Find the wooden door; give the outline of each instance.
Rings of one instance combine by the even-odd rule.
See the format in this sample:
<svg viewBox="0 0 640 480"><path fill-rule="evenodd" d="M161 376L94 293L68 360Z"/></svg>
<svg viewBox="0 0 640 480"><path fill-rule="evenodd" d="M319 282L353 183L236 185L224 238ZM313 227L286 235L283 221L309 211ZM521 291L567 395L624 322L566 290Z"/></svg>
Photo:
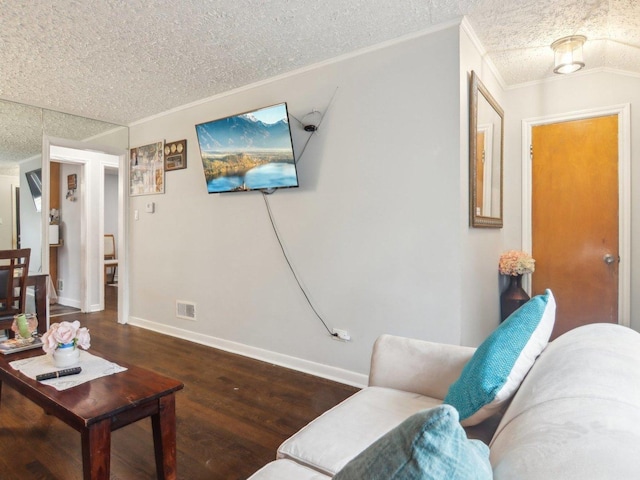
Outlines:
<svg viewBox="0 0 640 480"><path fill-rule="evenodd" d="M618 323L618 234L618 116L614 115L533 127L532 133L532 254L536 261L536 269L532 277L532 294L540 294L548 287L553 291L557 304L556 322L552 338L581 325L600 322Z"/></svg>
<svg viewBox="0 0 640 480"><path fill-rule="evenodd" d="M478 130L476 137L476 161L475 159L476 167L476 215L484 215L484 190L485 144L485 137L484 132Z"/></svg>
<svg viewBox="0 0 640 480"><path fill-rule="evenodd" d="M50 209L60 210L60 163L52 161L50 161ZM54 290L58 290L58 249L60 242L59 241L53 246L50 242L49 253L49 275L51 279L51 284ZM51 303L56 303L55 301Z"/></svg>

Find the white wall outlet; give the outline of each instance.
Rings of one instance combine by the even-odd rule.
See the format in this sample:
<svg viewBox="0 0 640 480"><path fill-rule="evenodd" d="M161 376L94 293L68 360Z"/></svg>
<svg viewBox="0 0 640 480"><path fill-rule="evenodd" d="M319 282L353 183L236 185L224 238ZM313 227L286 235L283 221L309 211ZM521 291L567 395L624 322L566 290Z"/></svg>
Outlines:
<svg viewBox="0 0 640 480"><path fill-rule="evenodd" d="M57 286L59 292L63 291L64 283L62 279L58 279L57 282Z"/></svg>
<svg viewBox="0 0 640 480"><path fill-rule="evenodd" d="M350 341L351 339L350 335L349 335L348 331L340 329L333 328L333 333L338 336L334 336L333 338L338 339L344 341Z"/></svg>
<svg viewBox="0 0 640 480"><path fill-rule="evenodd" d="M134 210L134 220L139 220L139 212L136 208L136 210Z"/></svg>
<svg viewBox="0 0 640 480"><path fill-rule="evenodd" d="M155 202L147 202L145 205L145 211L148 213L154 213L155 207Z"/></svg>

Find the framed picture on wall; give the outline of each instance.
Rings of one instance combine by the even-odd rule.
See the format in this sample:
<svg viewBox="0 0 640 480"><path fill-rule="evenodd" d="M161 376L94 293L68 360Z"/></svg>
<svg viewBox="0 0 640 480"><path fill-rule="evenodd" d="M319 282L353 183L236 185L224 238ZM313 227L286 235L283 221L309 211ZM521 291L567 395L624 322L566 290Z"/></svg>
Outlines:
<svg viewBox="0 0 640 480"><path fill-rule="evenodd" d="M130 164L129 168L130 188L130 196L157 194L164 193L165 185L164 148L164 142L160 141L146 145L130 149Z"/></svg>
<svg viewBox="0 0 640 480"><path fill-rule="evenodd" d="M67 176L67 184L68 182L67 189L70 190L75 190L77 187L77 174L72 174Z"/></svg>
<svg viewBox="0 0 640 480"><path fill-rule="evenodd" d="M186 145L186 139L178 141L170 142L166 142L164 150L165 158L165 170L168 171L183 169L187 168Z"/></svg>

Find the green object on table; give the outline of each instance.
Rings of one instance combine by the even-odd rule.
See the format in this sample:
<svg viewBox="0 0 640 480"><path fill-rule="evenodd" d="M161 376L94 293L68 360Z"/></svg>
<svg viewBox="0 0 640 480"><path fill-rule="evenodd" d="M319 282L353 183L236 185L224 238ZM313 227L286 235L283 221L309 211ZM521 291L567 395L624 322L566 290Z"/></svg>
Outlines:
<svg viewBox="0 0 640 480"><path fill-rule="evenodd" d="M28 327L26 316L25 314L19 314L16 318L16 324L18 328L19 333L22 338L31 338L32 335Z"/></svg>

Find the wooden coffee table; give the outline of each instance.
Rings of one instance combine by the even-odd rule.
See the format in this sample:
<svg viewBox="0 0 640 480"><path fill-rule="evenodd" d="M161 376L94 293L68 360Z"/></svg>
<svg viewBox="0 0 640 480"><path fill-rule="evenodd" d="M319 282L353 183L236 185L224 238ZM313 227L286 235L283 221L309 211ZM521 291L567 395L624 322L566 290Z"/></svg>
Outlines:
<svg viewBox="0 0 640 480"><path fill-rule="evenodd" d="M181 382L132 365L118 363L129 370L93 380L69 389L61 391L31 379L10 366L8 362L44 354L40 348L8 355L0 355L0 395L3 382L10 386L54 416L81 433L83 468L83 479L88 480L108 480L110 476L110 456L111 432L146 417L151 417L157 474L157 479L170 480L176 479L176 433L175 392L185 387ZM92 350L91 354L100 356Z"/></svg>

